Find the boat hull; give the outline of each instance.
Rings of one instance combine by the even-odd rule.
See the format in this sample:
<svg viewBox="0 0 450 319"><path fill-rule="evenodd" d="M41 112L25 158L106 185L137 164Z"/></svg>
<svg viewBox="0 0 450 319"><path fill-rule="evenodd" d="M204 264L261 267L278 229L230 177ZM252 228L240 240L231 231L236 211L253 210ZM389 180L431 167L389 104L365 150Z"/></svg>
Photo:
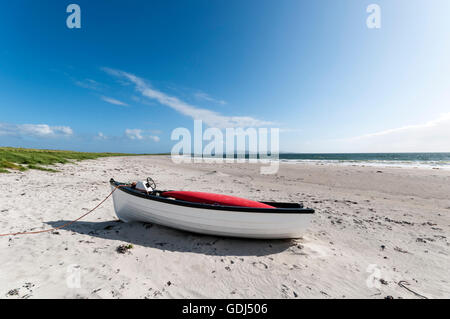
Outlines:
<svg viewBox="0 0 450 319"><path fill-rule="evenodd" d="M265 212L272 209L264 209L250 211L240 211L236 208L231 210L227 207L210 207L206 205L191 207L186 204L173 204L168 200L154 200L151 196L134 194L128 189L119 188L113 193L114 207L117 217L126 223L135 221L153 223L182 230L203 234L234 237L270 239L297 238L303 235L314 215L310 210L300 211L296 213L288 209L274 209L270 212ZM111 188L115 188L117 184L111 183Z"/></svg>

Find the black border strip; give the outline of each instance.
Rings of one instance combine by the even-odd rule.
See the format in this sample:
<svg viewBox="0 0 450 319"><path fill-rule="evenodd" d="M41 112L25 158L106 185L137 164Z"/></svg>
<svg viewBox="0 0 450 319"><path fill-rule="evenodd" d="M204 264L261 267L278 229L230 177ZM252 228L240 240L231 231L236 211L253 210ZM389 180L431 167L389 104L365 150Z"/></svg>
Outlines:
<svg viewBox="0 0 450 319"><path fill-rule="evenodd" d="M241 207L226 206L187 202L187 201L167 199L159 196L155 196L150 194L146 194L136 191L129 187L121 187L119 190L123 191L131 195L147 199L166 203L174 205L190 207L195 208L216 210L229 211L235 211L253 213L261 213L294 214L313 214L315 213L314 209L308 208L263 208ZM127 185L124 183L116 182L112 177L109 183L114 186ZM274 202L275 207L277 204L284 205L282 204L289 205L289 203L278 203ZM272 203L270 202L263 202L269 205Z"/></svg>
<svg viewBox="0 0 450 319"><path fill-rule="evenodd" d="M90 314L98 314L101 318L110 313L117 316L117 306L122 305L129 308L133 306L133 310L141 308L144 313L149 312L151 306L151 313L160 314L165 318L214 318L259 318L278 318L282 316L287 318L301 309L302 313L310 313L316 316L330 316L330 306L335 314L341 314L351 318L360 318L362 313L357 306L366 306L362 309L370 309L371 313L379 317L385 317L387 312L392 313L395 309L404 317L410 317L409 312L413 314L428 309L432 312L438 306L447 306L449 301L444 299L436 300L398 299L394 300L384 299L383 294L376 299L186 299L132 299L124 298L119 300L115 299L64 299L60 298L46 299L29 299L25 300L15 299L0 299L0 303L3 311L10 309L14 314L19 308L22 315L30 317L35 316L37 312L42 313L48 312L49 308L54 307L55 303L59 303L67 308L71 306L86 306L91 305ZM217 306L214 315L206 313L183 313L185 308L195 306ZM243 306L239 310L250 305L266 305L267 313L254 313L235 312L238 304ZM356 309L350 313L349 309Z"/></svg>

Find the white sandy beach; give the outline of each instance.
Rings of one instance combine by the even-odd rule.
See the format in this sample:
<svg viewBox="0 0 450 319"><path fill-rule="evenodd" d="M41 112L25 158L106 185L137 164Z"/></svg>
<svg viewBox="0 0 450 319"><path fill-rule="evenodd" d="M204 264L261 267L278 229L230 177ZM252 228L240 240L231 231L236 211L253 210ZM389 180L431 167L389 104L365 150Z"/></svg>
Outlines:
<svg viewBox="0 0 450 319"><path fill-rule="evenodd" d="M118 181L132 181L152 176L160 189L195 190L229 194L257 200L268 200L302 202L307 206L316 209L316 218L303 238L295 240L246 240L197 235L156 225L118 223L111 200L83 220L53 233L0 238L0 298L383 298L390 295L396 298L420 298L397 283L403 280L409 283L407 287L428 298L450 298L450 170L306 164L282 164L277 175L260 175L258 164L175 164L166 156L105 158L58 166L59 174L33 170L0 175L0 233L51 228L76 218L92 208L110 192L109 181L111 177ZM122 244L134 244L127 254L119 254L115 249ZM79 287L70 287L77 270L80 275Z"/></svg>

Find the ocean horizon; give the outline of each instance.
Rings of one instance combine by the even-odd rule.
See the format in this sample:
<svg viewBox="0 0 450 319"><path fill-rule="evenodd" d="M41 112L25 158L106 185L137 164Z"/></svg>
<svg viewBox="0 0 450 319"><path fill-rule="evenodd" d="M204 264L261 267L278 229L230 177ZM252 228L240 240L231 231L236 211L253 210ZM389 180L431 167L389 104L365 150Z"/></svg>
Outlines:
<svg viewBox="0 0 450 319"><path fill-rule="evenodd" d="M292 163L311 162L321 164L365 165L370 166L383 166L406 167L417 167L440 168L445 168L450 169L450 152L414 152L408 153L403 153L280 153L278 158L279 162ZM246 153L244 158L249 159L250 155ZM237 159L237 153L233 156ZM209 156L202 156L205 158L209 158ZM274 160L269 158L265 158L268 160ZM259 154L256 158L260 159ZM227 156L223 155L224 159Z"/></svg>

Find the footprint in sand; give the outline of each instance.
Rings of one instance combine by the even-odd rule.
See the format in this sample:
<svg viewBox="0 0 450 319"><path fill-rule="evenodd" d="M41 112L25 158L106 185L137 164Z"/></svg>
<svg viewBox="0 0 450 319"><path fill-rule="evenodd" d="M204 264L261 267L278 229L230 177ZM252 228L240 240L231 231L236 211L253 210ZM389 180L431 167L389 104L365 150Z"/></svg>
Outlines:
<svg viewBox="0 0 450 319"><path fill-rule="evenodd" d="M229 175L225 173L218 171L215 170L207 173L205 174L207 175L214 175L224 177L228 177Z"/></svg>
<svg viewBox="0 0 450 319"><path fill-rule="evenodd" d="M304 254L311 258L325 258L332 254L332 252L330 248L329 248L325 245L318 244L316 243L307 242L301 244L303 248L302 250Z"/></svg>
<svg viewBox="0 0 450 319"><path fill-rule="evenodd" d="M257 268L260 269L265 270L269 268L268 265L262 262L252 262L252 265Z"/></svg>
<svg viewBox="0 0 450 319"><path fill-rule="evenodd" d="M286 297L292 297L297 298L298 296L297 292L295 291L290 287L284 284L281 285L281 290L282 294Z"/></svg>

